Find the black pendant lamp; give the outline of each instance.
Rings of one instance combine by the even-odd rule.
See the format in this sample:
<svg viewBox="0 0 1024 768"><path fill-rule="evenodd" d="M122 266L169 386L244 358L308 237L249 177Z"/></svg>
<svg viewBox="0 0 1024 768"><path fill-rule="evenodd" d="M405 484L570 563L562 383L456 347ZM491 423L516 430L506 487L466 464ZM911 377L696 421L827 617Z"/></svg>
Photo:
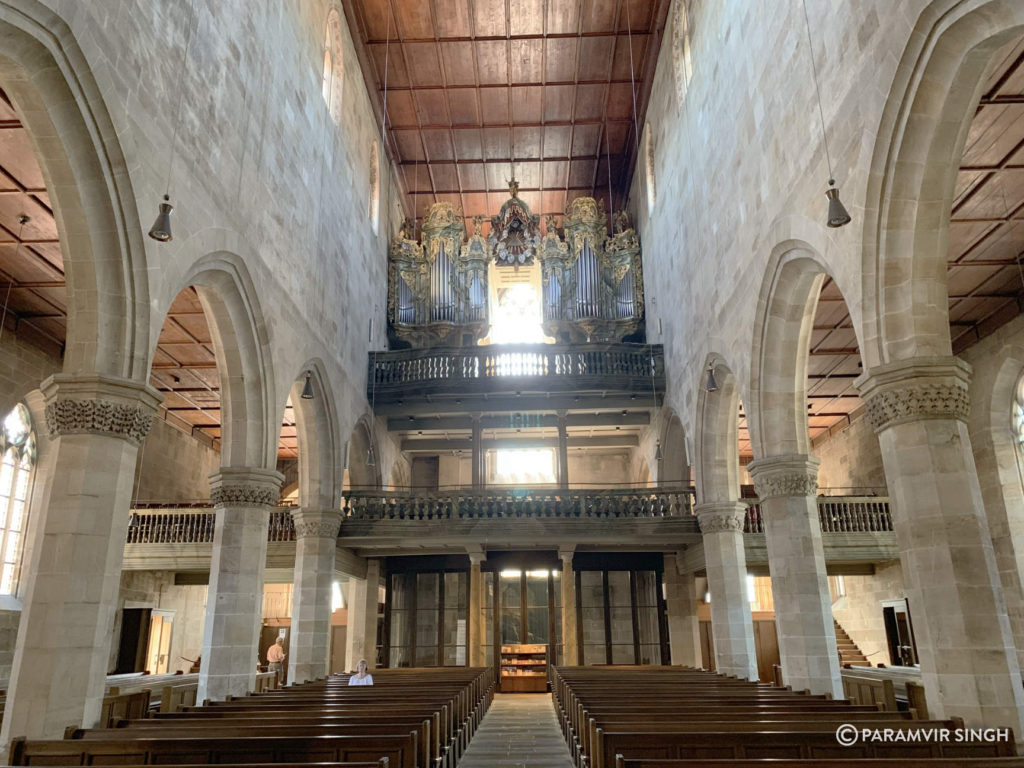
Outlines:
<svg viewBox="0 0 1024 768"><path fill-rule="evenodd" d="M828 188L825 194L828 200L828 210L827 227L832 228L838 228L850 223L851 218L839 198L839 191L835 184L829 150L819 86L818 81L808 14L806 4L806 0L802 0L812 70L823 140L823 144L829 173Z"/></svg>
<svg viewBox="0 0 1024 768"><path fill-rule="evenodd" d="M311 379L311 373L306 371L304 385L300 397L305 400L310 400L314 399L314 394Z"/></svg>
<svg viewBox="0 0 1024 768"><path fill-rule="evenodd" d="M179 79L179 98L172 135L167 176L167 185L163 199L159 206L159 211L155 221L148 233L149 237L159 242L168 242L173 240L170 217L173 207L170 202L169 192L170 188L177 133L181 118L182 101L186 87L185 76L187 70L188 56L194 29L198 24L198 15L196 14L195 24L190 24L181 65L181 73Z"/></svg>
<svg viewBox="0 0 1024 768"><path fill-rule="evenodd" d="M715 377L713 364L709 364L706 374L705 388L707 392L714 392L718 390L719 386Z"/></svg>

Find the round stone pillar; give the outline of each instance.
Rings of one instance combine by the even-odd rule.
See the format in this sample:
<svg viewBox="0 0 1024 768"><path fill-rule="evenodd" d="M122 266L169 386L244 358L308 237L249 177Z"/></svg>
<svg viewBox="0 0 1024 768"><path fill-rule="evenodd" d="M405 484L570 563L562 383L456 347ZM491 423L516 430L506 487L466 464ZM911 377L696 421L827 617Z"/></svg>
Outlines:
<svg viewBox="0 0 1024 768"><path fill-rule="evenodd" d="M293 606L291 622L290 657L288 681L294 684L326 677L329 671L331 601L337 539L341 521L341 511L297 508L292 513L296 537L296 551L293 587Z"/></svg>
<svg viewBox="0 0 1024 768"><path fill-rule="evenodd" d="M46 400L46 425L50 441L38 471L32 508L39 518L29 522L29 531L35 531L31 557L22 565L23 603L0 743L4 752L12 737L61 738L66 726L94 726L99 718L108 669L113 620L119 593L122 562L139 445L148 433L161 395L145 384L98 375L80 376L57 374L40 385Z"/></svg>
<svg viewBox="0 0 1024 768"><path fill-rule="evenodd" d="M801 454L793 454L756 460L747 465L759 498L766 539L782 671L785 682L797 690L810 690L812 694L831 694L835 699L844 698L817 505L817 480L819 459Z"/></svg>
<svg viewBox="0 0 1024 768"><path fill-rule="evenodd" d="M938 718L962 716L968 726L1011 727L1024 734L1024 692L967 429L969 365L955 357L913 359L886 364L868 371L856 382L879 440L904 578L930 716Z"/></svg>
<svg viewBox="0 0 1024 768"><path fill-rule="evenodd" d="M694 507L702 533L709 592L716 667L719 673L736 676L754 681L758 680L758 671L747 585L747 576L743 535L746 506L739 501L705 502Z"/></svg>
<svg viewBox="0 0 1024 768"><path fill-rule="evenodd" d="M269 518L270 511L278 501L282 475L276 471L256 468L225 468L211 475L211 500L215 510L215 529L202 646L202 658L197 699L218 701L230 696L243 696L254 688L258 657Z"/></svg>

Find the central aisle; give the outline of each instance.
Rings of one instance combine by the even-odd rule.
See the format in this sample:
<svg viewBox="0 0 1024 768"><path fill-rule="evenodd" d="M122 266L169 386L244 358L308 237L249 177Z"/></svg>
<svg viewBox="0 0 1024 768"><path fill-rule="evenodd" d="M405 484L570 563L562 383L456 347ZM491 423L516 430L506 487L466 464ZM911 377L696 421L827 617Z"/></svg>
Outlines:
<svg viewBox="0 0 1024 768"><path fill-rule="evenodd" d="M459 768L572 768L571 758L557 722L550 694L497 694L464 756L459 762Z"/></svg>

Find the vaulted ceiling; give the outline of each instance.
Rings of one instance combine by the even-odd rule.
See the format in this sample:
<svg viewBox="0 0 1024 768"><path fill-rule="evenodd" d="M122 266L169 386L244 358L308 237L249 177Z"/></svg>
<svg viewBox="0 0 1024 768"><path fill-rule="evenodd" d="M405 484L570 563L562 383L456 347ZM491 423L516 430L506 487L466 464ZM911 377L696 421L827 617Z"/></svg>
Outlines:
<svg viewBox="0 0 1024 768"><path fill-rule="evenodd" d="M386 101L389 152L397 166L409 207L421 218L435 202L448 201L468 217L496 215L509 194L507 181L514 172L520 183L520 196L536 214L562 214L572 199L589 195L621 207L627 193L654 69L670 4L669 0L345 0L345 10L359 52L363 75L380 117Z"/></svg>

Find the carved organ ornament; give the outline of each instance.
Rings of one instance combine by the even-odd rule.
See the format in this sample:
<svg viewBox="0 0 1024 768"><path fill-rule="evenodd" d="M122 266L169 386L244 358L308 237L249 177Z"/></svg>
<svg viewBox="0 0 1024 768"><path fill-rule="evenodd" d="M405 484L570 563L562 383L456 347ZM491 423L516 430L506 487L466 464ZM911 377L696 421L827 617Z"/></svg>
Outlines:
<svg viewBox="0 0 1024 768"><path fill-rule="evenodd" d="M547 216L547 234L540 234L539 219L518 196L518 185L510 181L510 197L492 220L488 239L482 235L483 216L474 217L474 230L467 238L463 213L444 201L431 206L417 241L414 224L407 220L390 245L389 259L388 317L392 343L399 347L472 346L489 332L488 299L488 271L492 261L499 270L541 263L543 331L563 343L619 341L643 331L644 299L640 243L625 211L614 214L614 232L609 235L605 213L594 198L583 197L572 200L560 231L554 216Z"/></svg>

